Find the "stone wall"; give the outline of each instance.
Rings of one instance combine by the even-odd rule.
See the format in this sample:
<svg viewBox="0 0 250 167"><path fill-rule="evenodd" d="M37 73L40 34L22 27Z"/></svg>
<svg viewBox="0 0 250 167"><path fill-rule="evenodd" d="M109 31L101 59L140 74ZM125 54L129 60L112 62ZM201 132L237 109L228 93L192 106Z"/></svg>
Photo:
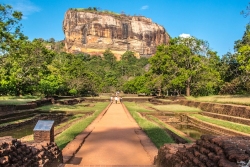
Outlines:
<svg viewBox="0 0 250 167"><path fill-rule="evenodd" d="M200 108L202 110L208 112L212 112L214 113L227 115L232 116L245 118L250 119L250 107L248 106L235 105L225 104L213 103L205 102L201 102L185 100L179 100L178 103L182 105L186 105L187 106Z"/></svg>
<svg viewBox="0 0 250 167"><path fill-rule="evenodd" d="M0 105L0 115L4 115L9 113L7 112L11 112L19 110L24 110L35 109L35 108L43 105L52 104L52 99L41 99L43 100L39 100L28 102L27 104L13 105Z"/></svg>
<svg viewBox="0 0 250 167"><path fill-rule="evenodd" d="M159 149L158 154L155 158L155 164L159 167L199 167L237 167L241 166L248 167L250 164L250 137L235 137L217 136L213 136L205 135L200 137L202 139L197 140L195 144L166 144Z"/></svg>
<svg viewBox="0 0 250 167"><path fill-rule="evenodd" d="M23 122L19 122L15 123L2 126L0 126L0 131L7 131L12 129L16 129L14 128L25 125L36 122L40 119L41 120L55 120L56 123L61 121L61 119L62 119L68 114L39 114L38 116L33 118L29 120L27 120Z"/></svg>
<svg viewBox="0 0 250 167"><path fill-rule="evenodd" d="M49 143L44 142L40 143L21 143L21 142L14 139L10 140L10 138L0 138L0 167L22 167L20 166L27 167L47 167L58 166L61 162L62 164L62 153L58 146L54 143L53 142Z"/></svg>
<svg viewBox="0 0 250 167"><path fill-rule="evenodd" d="M188 122L189 122L196 126L200 128L209 130L210 131L216 133L214 134L218 134L230 136L249 136L250 138L250 134L241 132L219 126L217 126L217 125L202 121L198 119L193 118L189 116L187 116L188 118Z"/></svg>
<svg viewBox="0 0 250 167"><path fill-rule="evenodd" d="M218 114L213 113L209 112L202 112L199 114L203 114L202 115L215 118L229 121L242 124L249 125L250 125L250 119L246 119L244 118L231 116Z"/></svg>

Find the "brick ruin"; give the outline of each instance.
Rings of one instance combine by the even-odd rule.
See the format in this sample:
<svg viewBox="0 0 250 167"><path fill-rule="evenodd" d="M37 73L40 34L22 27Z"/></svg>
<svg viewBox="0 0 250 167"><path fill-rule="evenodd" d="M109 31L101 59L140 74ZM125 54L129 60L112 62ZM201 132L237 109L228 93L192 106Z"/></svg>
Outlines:
<svg viewBox="0 0 250 167"><path fill-rule="evenodd" d="M0 138L0 167L22 167L20 166L27 167L45 167L58 166L61 162L62 164L62 153L58 146L54 142L46 143L48 142L34 143L21 143L21 141L19 141L10 137L6 137L4 138Z"/></svg>
<svg viewBox="0 0 250 167"><path fill-rule="evenodd" d="M240 136L236 137L203 135L202 137L193 144L166 144L159 149L158 154L155 158L155 164L158 167L218 167L250 167L250 137L244 137Z"/></svg>

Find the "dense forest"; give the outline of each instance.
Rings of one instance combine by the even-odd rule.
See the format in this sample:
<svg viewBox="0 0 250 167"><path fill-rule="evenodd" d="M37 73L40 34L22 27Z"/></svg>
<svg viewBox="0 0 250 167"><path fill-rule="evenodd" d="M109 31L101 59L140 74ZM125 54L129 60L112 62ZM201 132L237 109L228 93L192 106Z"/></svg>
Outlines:
<svg viewBox="0 0 250 167"><path fill-rule="evenodd" d="M121 60L117 61L112 51L108 49L101 55L90 55L83 53L77 53L73 54L62 52L63 42L55 42L52 38L46 42L42 39L35 39L31 41L22 33L20 22L22 18L22 13L12 10L12 6L0 4L0 95L61 95L72 95L76 96L91 95L96 95L102 92L110 93L119 90L125 93L134 93L150 95L188 95L199 96L217 94L249 94L250 90L250 25L247 25L243 38L235 42L235 53L227 53L221 57L217 55L217 52L210 49L208 42L193 37L187 38L171 38L169 45L162 45L158 46L155 55L148 59L144 58L137 59L132 51L127 51L121 56ZM46 47L49 42L51 47Z"/></svg>

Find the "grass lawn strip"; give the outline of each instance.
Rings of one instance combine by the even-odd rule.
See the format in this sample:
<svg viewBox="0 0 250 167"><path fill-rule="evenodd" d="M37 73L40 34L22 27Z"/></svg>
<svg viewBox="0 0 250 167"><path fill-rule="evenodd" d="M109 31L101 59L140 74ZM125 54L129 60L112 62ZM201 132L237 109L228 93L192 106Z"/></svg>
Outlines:
<svg viewBox="0 0 250 167"><path fill-rule="evenodd" d="M192 140L189 138L188 138L186 134L182 133L181 133L177 130L174 128L170 126L169 126L157 118L151 115L147 115L147 116L161 126L171 131L180 137L184 139L189 143L193 142L193 140Z"/></svg>
<svg viewBox="0 0 250 167"><path fill-rule="evenodd" d="M158 110L163 111L177 112L180 113L178 112L184 113L188 113L193 112L191 113L197 112L197 113L202 111L201 109L193 107L184 106L184 105L175 104L172 104L168 105L153 105L152 107Z"/></svg>
<svg viewBox="0 0 250 167"><path fill-rule="evenodd" d="M56 135L55 141L59 147L61 149L62 149L71 141L81 132L99 115L105 108L108 104L108 102L99 102L97 103L96 103L95 107L93 107L91 108L96 110L95 111L93 115L89 116L85 119L79 121L74 124L66 130L57 136Z"/></svg>
<svg viewBox="0 0 250 167"><path fill-rule="evenodd" d="M206 122L210 123L230 129L245 133L250 134L250 126L245 125L237 123L229 122L231 121L226 121L218 119L205 116L204 116L197 114L191 114L190 116L203 121Z"/></svg>
<svg viewBox="0 0 250 167"><path fill-rule="evenodd" d="M0 126L5 126L10 124L14 124L24 122L34 119L36 117L31 117L27 118L14 121L4 123L0 124Z"/></svg>
<svg viewBox="0 0 250 167"><path fill-rule="evenodd" d="M174 141L164 130L154 123L150 121L139 116L140 115L136 112L149 112L144 110L146 109L140 107L136 104L133 102L124 102L125 105L134 119L135 119L138 124L142 129L148 136L155 145L158 149L159 148L166 143L174 143Z"/></svg>
<svg viewBox="0 0 250 167"><path fill-rule="evenodd" d="M68 124L72 124L71 123L80 119L85 115L83 114L77 114L72 116L65 122L61 123L57 126L55 127L55 131L56 130L65 126Z"/></svg>
<svg viewBox="0 0 250 167"><path fill-rule="evenodd" d="M214 96L209 96L195 97L189 96L191 97L186 97L187 100L190 100L204 102L210 102L226 104L232 104L245 105L250 106L250 96L238 95L212 95Z"/></svg>
<svg viewBox="0 0 250 167"><path fill-rule="evenodd" d="M26 104L28 102L34 101L40 99L40 97L34 96L21 96L23 97L15 96L0 96L0 105L15 105Z"/></svg>
<svg viewBox="0 0 250 167"><path fill-rule="evenodd" d="M96 107L96 106L86 107L86 104L90 104L88 103L78 103L80 104L72 105L57 105L59 104L52 105L48 105L37 108L40 109L42 111L49 111L53 112L57 111L61 111L68 112L66 111L75 112L73 111L78 112L88 112L93 111ZM97 105L97 109L98 107L98 103L94 104Z"/></svg>

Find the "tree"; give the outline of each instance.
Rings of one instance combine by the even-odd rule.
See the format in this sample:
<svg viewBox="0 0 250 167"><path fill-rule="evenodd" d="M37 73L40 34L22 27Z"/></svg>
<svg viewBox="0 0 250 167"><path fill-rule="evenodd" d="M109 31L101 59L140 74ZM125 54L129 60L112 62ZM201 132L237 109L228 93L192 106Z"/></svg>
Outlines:
<svg viewBox="0 0 250 167"><path fill-rule="evenodd" d="M22 34L21 30L21 26L19 23L22 17L22 13L17 11L13 11L11 6L9 5L4 5L0 4L0 55L4 55L14 50L18 50L19 46L19 42L16 40L26 40L27 38Z"/></svg>
<svg viewBox="0 0 250 167"><path fill-rule="evenodd" d="M104 54L103 52L104 61L109 65L111 69L115 67L116 62L116 58L113 53L112 53L110 49L106 49L108 50L105 50Z"/></svg>
<svg viewBox="0 0 250 167"><path fill-rule="evenodd" d="M247 25L246 28L245 32L241 40L236 41L235 43L236 59L238 63L239 67L239 70L242 72L240 78L241 78L241 82L245 84L245 87L249 93L250 89L250 85L246 84L250 82L250 25Z"/></svg>
<svg viewBox="0 0 250 167"><path fill-rule="evenodd" d="M180 93L182 89L186 88L186 95L189 96L191 95L191 88L195 89L194 88L198 86L199 81L206 80L206 78L199 75L211 71L211 67L209 67L209 59L207 58L207 54L209 50L207 42L192 37L190 38L175 38L170 40L170 44L166 46L162 45L158 47L155 55L150 59L151 69L152 73L162 77L157 77L161 83L157 85L161 85L161 90L164 87L168 89L172 88L171 89ZM217 73L209 73L212 74L216 74L212 76L217 76L216 79L218 79ZM214 82L210 84L213 85L218 82Z"/></svg>
<svg viewBox="0 0 250 167"><path fill-rule="evenodd" d="M26 40L27 41L19 41L19 50L14 52L15 53L11 52L4 58L4 62L2 68L5 68L1 76L0 74L0 80L6 80L11 86L13 92L15 92L15 95L20 95L34 92L38 90L38 83L44 75L48 73L47 65L50 64L53 58L54 54L52 51L47 50L39 40L35 40L31 42Z"/></svg>
<svg viewBox="0 0 250 167"><path fill-rule="evenodd" d="M245 12L243 9L241 12L239 13L245 17L245 18L249 16L250 10L250 2L249 2L247 7L246 8Z"/></svg>

